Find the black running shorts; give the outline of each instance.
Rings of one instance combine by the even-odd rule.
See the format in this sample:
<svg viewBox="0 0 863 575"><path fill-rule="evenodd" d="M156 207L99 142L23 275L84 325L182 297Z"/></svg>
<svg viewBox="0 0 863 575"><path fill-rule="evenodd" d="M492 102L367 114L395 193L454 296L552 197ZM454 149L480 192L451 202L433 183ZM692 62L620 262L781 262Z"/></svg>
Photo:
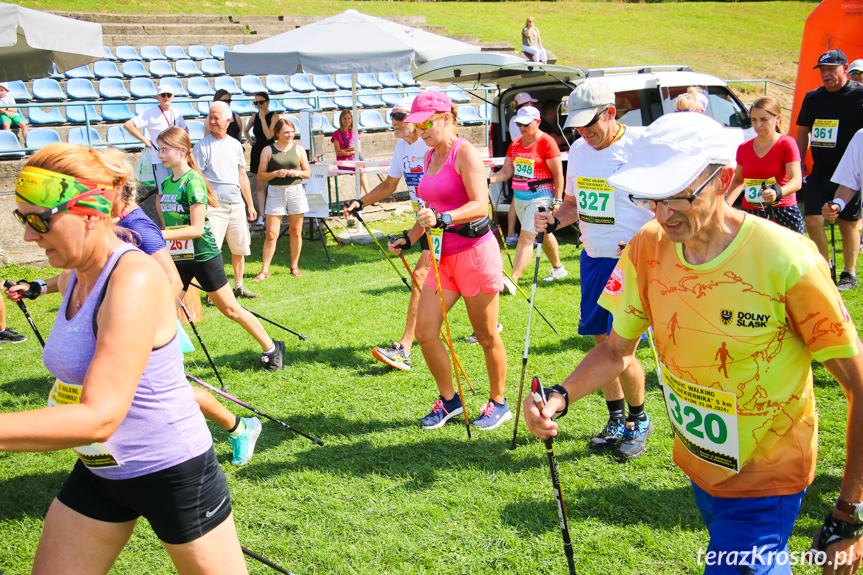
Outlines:
<svg viewBox="0 0 863 575"><path fill-rule="evenodd" d="M175 262L178 271L183 285L183 290L187 289L194 277L197 284L201 286L206 293L214 293L229 282L224 269L223 257L220 254L204 262L188 261L179 261Z"/></svg>
<svg viewBox="0 0 863 575"><path fill-rule="evenodd" d="M821 216L823 206L834 199L838 184L809 176L802 189L798 194L798 202L802 201L804 205L804 216ZM861 219L861 192L857 191L853 198L847 203L846 208L839 213L838 218L847 221L856 221Z"/></svg>

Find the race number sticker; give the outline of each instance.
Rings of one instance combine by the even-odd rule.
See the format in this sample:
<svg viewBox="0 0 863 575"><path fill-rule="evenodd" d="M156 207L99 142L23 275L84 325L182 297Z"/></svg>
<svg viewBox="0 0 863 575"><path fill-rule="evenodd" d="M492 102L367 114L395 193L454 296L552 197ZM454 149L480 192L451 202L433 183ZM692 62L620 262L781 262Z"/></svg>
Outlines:
<svg viewBox="0 0 863 575"><path fill-rule="evenodd" d="M838 135L839 120L828 120L816 119L813 123L810 145L813 147L821 147L832 148L836 147Z"/></svg>
<svg viewBox="0 0 863 575"><path fill-rule="evenodd" d="M776 183L775 177L766 180L760 179L744 179L744 198L751 204L762 204L766 203L761 193L762 185L763 184L769 187Z"/></svg>
<svg viewBox="0 0 863 575"><path fill-rule="evenodd" d="M533 159L525 158L518 158L518 157L513 160L514 173L512 177L531 180L534 179L534 169L535 165Z"/></svg>
<svg viewBox="0 0 863 575"><path fill-rule="evenodd" d="M431 238L432 245L432 249L434 256L437 261L440 261L443 241L444 232L442 228L431 228L429 231Z"/></svg>
<svg viewBox="0 0 863 575"><path fill-rule="evenodd" d="M615 219L614 189L607 184L606 179L596 178L576 177L576 196L578 200L579 220L587 223L605 225L614 225Z"/></svg>
<svg viewBox="0 0 863 575"><path fill-rule="evenodd" d="M72 448L88 468L108 468L119 467L120 463L115 458L104 443L93 443L93 444ZM68 384L56 379L54 384L49 394L47 402L48 407L63 405L78 404L82 393L82 385Z"/></svg>
<svg viewBox="0 0 863 575"><path fill-rule="evenodd" d="M696 385L682 380L672 375L664 364L660 364L665 401L670 421L677 437L688 451L701 460L736 472L740 471L739 439L736 403L736 396L732 393Z"/></svg>
<svg viewBox="0 0 863 575"><path fill-rule="evenodd" d="M186 240L166 240L166 246L173 260L178 261L190 260L194 259L194 243L192 239L188 239ZM176 229L187 226L171 226L166 228L166 230Z"/></svg>

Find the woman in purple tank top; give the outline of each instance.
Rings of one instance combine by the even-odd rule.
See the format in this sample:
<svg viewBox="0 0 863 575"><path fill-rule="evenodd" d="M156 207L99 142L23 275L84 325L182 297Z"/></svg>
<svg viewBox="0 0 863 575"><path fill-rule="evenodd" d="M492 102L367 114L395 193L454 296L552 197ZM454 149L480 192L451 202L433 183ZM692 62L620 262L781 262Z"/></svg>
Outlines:
<svg viewBox="0 0 863 575"><path fill-rule="evenodd" d="M477 339L483 350L490 384L490 398L472 425L487 430L493 429L512 418L504 394L506 371L506 352L498 331L499 293L503 288L501 255L487 221L488 191L486 172L478 151L472 144L458 137L456 130L456 112L449 98L441 92L427 91L417 96L405 121L416 124L423 139L431 149L425 159L425 174L418 187L418 195L428 207L418 210L416 226L408 233L409 243L402 237L389 246L398 255L403 247L417 243L426 228L442 228L439 270L444 300L449 310L462 296ZM451 418L463 412L461 400L453 387L448 354L439 336L443 318L435 275L429 273L424 283L418 304L416 335L424 357L438 385L439 397L429 414L420 421L424 428L433 429L441 427Z"/></svg>
<svg viewBox="0 0 863 575"><path fill-rule="evenodd" d="M81 573L105 573L130 537L139 516L145 517L169 552L178 569L206 573L247 573L235 528L226 481L213 452L212 439L184 376L171 285L156 261L118 237L109 222L114 200L129 176L121 154L56 143L32 155L16 181L16 216L24 227L24 239L42 247L51 266L64 269L57 286L64 297L44 351L45 366L56 378L45 409L0 415L0 450L17 452L73 449L80 458L49 508L34 560L33 573L62 573L73 563ZM176 501L192 502L181 506Z"/></svg>

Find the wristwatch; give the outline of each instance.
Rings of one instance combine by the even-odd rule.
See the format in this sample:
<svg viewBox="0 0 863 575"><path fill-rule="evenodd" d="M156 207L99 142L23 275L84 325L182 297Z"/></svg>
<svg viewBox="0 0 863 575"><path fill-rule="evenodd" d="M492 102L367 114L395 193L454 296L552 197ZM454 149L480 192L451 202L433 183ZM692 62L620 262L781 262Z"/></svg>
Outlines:
<svg viewBox="0 0 863 575"><path fill-rule="evenodd" d="M863 502L851 503L845 501L839 498L836 504L836 509L849 515L853 519L854 523L863 523Z"/></svg>
<svg viewBox="0 0 863 575"><path fill-rule="evenodd" d="M568 393L566 389L561 385L556 385L546 389L546 396L551 393L555 393L559 394L563 397L565 402L564 409L553 416L553 419L558 419L566 415L568 411L569 401Z"/></svg>
<svg viewBox="0 0 863 575"><path fill-rule="evenodd" d="M446 228L452 224L452 216L446 212L441 214L436 214L437 218L437 222L435 227L442 228Z"/></svg>

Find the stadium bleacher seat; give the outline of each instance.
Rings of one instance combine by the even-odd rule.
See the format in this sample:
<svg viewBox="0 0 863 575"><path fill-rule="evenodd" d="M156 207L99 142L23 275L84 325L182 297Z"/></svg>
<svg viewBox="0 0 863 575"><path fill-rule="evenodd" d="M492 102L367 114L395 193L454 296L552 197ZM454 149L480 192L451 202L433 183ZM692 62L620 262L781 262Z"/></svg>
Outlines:
<svg viewBox="0 0 863 575"><path fill-rule="evenodd" d="M289 84L292 90L298 92L311 92L315 90L315 88L306 74L300 73L290 75Z"/></svg>
<svg viewBox="0 0 863 575"><path fill-rule="evenodd" d="M96 123L104 121L101 116L97 111L94 105L90 104L75 106L69 106L66 108L67 122L72 123L87 123L85 122ZM85 116L85 107L86 109L86 119Z"/></svg>
<svg viewBox="0 0 863 575"><path fill-rule="evenodd" d="M339 109L352 109L352 93L348 90L338 90L333 96L333 101Z"/></svg>
<svg viewBox="0 0 863 575"><path fill-rule="evenodd" d="M283 98L281 101L287 111L297 112L303 110L311 110L312 106L303 98L298 95L290 95Z"/></svg>
<svg viewBox="0 0 863 575"><path fill-rule="evenodd" d="M421 93L420 89L416 87L409 87L404 90L405 97L410 97L415 97L414 98Z"/></svg>
<svg viewBox="0 0 863 575"><path fill-rule="evenodd" d="M141 61L129 61L127 62L123 62L122 67L123 75L128 78L140 78L144 77L148 78L152 75L145 67Z"/></svg>
<svg viewBox="0 0 863 575"><path fill-rule="evenodd" d="M134 118L134 114L127 104L123 102L104 102L101 107L101 114L104 120L114 122L124 122L127 120Z"/></svg>
<svg viewBox="0 0 863 575"><path fill-rule="evenodd" d="M352 88L352 81L351 74L337 74L334 76L334 80L337 86L341 89L350 91Z"/></svg>
<svg viewBox="0 0 863 575"><path fill-rule="evenodd" d="M111 49L107 46L103 46L103 50L104 54L103 58L104 60L115 61L117 60L116 56L112 53Z"/></svg>
<svg viewBox="0 0 863 575"><path fill-rule="evenodd" d="M158 100L154 98L147 98L136 101L133 106L133 112L136 116L140 115L148 110L153 108L159 104Z"/></svg>
<svg viewBox="0 0 863 575"><path fill-rule="evenodd" d="M287 111L281 101L275 98L271 98L269 102L269 110L272 112L281 113Z"/></svg>
<svg viewBox="0 0 863 575"><path fill-rule="evenodd" d="M389 129L390 126L383 120L379 111L375 110L364 110L360 112L359 129L363 131L381 131Z"/></svg>
<svg viewBox="0 0 863 575"><path fill-rule="evenodd" d="M313 107L323 110L330 110L338 108L327 92L319 91L319 90L309 94L310 98L309 101Z"/></svg>
<svg viewBox="0 0 863 575"><path fill-rule="evenodd" d="M61 143L62 141L57 131L50 128L32 128L27 133L25 137L25 146L28 148L41 149L48 145L55 143Z"/></svg>
<svg viewBox="0 0 863 575"><path fill-rule="evenodd" d="M403 71L398 74L398 80L405 86L413 86L411 87L419 86L419 83L415 81L410 71Z"/></svg>
<svg viewBox="0 0 863 575"><path fill-rule="evenodd" d="M187 126L189 130L189 135L190 139L193 144L203 138L205 134L205 126L203 121L197 120L191 120L187 122Z"/></svg>
<svg viewBox="0 0 863 575"><path fill-rule="evenodd" d="M212 58L212 57L208 50L204 46L200 45L190 45L188 51L189 57L194 60L202 60Z"/></svg>
<svg viewBox="0 0 863 575"><path fill-rule="evenodd" d="M58 71L55 63L52 63L53 72L50 76L50 78L57 80L61 80L65 79L65 78L64 74L63 74Z"/></svg>
<svg viewBox="0 0 863 575"><path fill-rule="evenodd" d="M33 91L34 98L37 100L60 101L68 99L58 81L50 78L41 78L33 80L31 87Z"/></svg>
<svg viewBox="0 0 863 575"><path fill-rule="evenodd" d="M116 125L108 127L107 138L109 144L119 149L128 150L144 149L144 144L132 136L123 126Z"/></svg>
<svg viewBox="0 0 863 575"><path fill-rule="evenodd" d="M250 100L236 99L238 100L232 100L231 107L232 112L243 115L252 114L256 114L258 110L257 109ZM274 109L273 105L276 100L271 98L270 101L270 111L277 112L281 110Z"/></svg>
<svg viewBox="0 0 863 575"><path fill-rule="evenodd" d="M393 72L382 72L378 74L378 80L384 87L397 88L401 88L402 84Z"/></svg>
<svg viewBox="0 0 863 575"><path fill-rule="evenodd" d="M486 103L479 106L478 114L482 119L486 120L490 120L492 117L492 106L490 103Z"/></svg>
<svg viewBox="0 0 863 575"><path fill-rule="evenodd" d="M21 147L17 135L10 131L4 130L0 130L0 158L4 158L8 159L13 158L24 158L25 152L21 151Z"/></svg>
<svg viewBox="0 0 863 575"><path fill-rule="evenodd" d="M359 90L357 94L358 104L364 107L382 107L386 105L384 102L373 89L366 88Z"/></svg>
<svg viewBox="0 0 863 575"><path fill-rule="evenodd" d="M107 147L97 130L93 128L89 128L89 144L86 137L88 133L86 127L77 127L69 130L67 134L67 143L85 146L88 146L99 149L103 149Z"/></svg>
<svg viewBox="0 0 863 575"><path fill-rule="evenodd" d="M200 116L200 113L196 107L190 102L184 101L186 102L176 102L172 104L172 110L174 110L185 118L196 118Z"/></svg>
<svg viewBox="0 0 863 575"><path fill-rule="evenodd" d="M201 99L195 104L200 114L205 116L208 115L209 109L211 102L206 100Z"/></svg>
<svg viewBox="0 0 863 575"><path fill-rule="evenodd" d="M188 79L186 88L189 94L196 97L209 96L213 96L215 93L208 79L201 76L196 76Z"/></svg>
<svg viewBox="0 0 863 575"><path fill-rule="evenodd" d="M456 85L449 85L444 91L451 101L455 103L468 103L471 101L471 97L460 87Z"/></svg>
<svg viewBox="0 0 863 575"><path fill-rule="evenodd" d="M138 61L142 60L141 56L137 52L137 51L133 46L127 45L123 45L115 47L115 53L118 60L123 61Z"/></svg>
<svg viewBox="0 0 863 575"><path fill-rule="evenodd" d="M245 44L234 44L232 48L231 49L232 51L244 48L247 45Z"/></svg>
<svg viewBox="0 0 863 575"><path fill-rule="evenodd" d="M101 97L105 99L128 99L132 97L121 80L114 78L105 78L98 81L98 91Z"/></svg>
<svg viewBox="0 0 863 575"><path fill-rule="evenodd" d="M357 76L357 86L364 88L377 89L383 87L380 82L376 79L374 74L370 73L358 73Z"/></svg>
<svg viewBox="0 0 863 575"><path fill-rule="evenodd" d="M80 78L68 79L66 85L66 89L69 100L94 100L99 99L99 95L96 91L91 81L87 79Z"/></svg>
<svg viewBox="0 0 863 575"><path fill-rule="evenodd" d="M327 75L313 75L312 78L312 82L315 88L322 91L334 91L338 90L338 86L333 81L331 76Z"/></svg>
<svg viewBox="0 0 863 575"><path fill-rule="evenodd" d="M484 119L480 117L475 108L471 105L462 105L457 107L457 111L458 123L464 125L476 125L485 123Z"/></svg>
<svg viewBox="0 0 863 575"><path fill-rule="evenodd" d="M258 76L254 75L243 75L240 80L240 87L243 93L250 95L267 91L265 87Z"/></svg>
<svg viewBox="0 0 863 575"><path fill-rule="evenodd" d="M223 75L226 73L220 61L212 58L206 59L201 62L201 70L204 75L212 76Z"/></svg>
<svg viewBox="0 0 863 575"><path fill-rule="evenodd" d="M102 60L103 61L98 61L93 64L94 68L94 73L97 78L122 78L123 74L119 70L114 62Z"/></svg>
<svg viewBox="0 0 863 575"><path fill-rule="evenodd" d="M272 74L265 77L265 87L270 94L277 94L287 92L291 92L292 90L286 81L284 76Z"/></svg>
<svg viewBox="0 0 863 575"><path fill-rule="evenodd" d="M187 77L194 76L200 76L201 72L195 62L189 59L183 59L175 61L175 69L178 75Z"/></svg>
<svg viewBox="0 0 863 575"><path fill-rule="evenodd" d="M91 79L96 78L92 71L89 65L84 65L86 66L82 66L68 70L64 73L66 78L82 78Z"/></svg>
<svg viewBox="0 0 863 575"><path fill-rule="evenodd" d="M167 60L155 60L150 63L150 72L153 76L160 77L173 77L178 75Z"/></svg>
<svg viewBox="0 0 863 575"><path fill-rule="evenodd" d="M392 126L392 121L391 114L392 116L392 111L391 109L387 109L385 114L384 115L384 120L388 126Z"/></svg>
<svg viewBox="0 0 863 575"><path fill-rule="evenodd" d="M141 55L144 60L150 61L161 60L165 60L166 58L159 48L156 46L151 45L141 46Z"/></svg>
<svg viewBox="0 0 863 575"><path fill-rule="evenodd" d="M332 134L335 130L329 119L326 115L319 113L312 113L312 128L314 132L320 131L327 135Z"/></svg>
<svg viewBox="0 0 863 575"><path fill-rule="evenodd" d="M129 81L129 93L135 98L154 98L156 95L156 88L152 80L148 78L134 78Z"/></svg>
<svg viewBox="0 0 863 575"><path fill-rule="evenodd" d="M176 98L183 97L188 97L189 93L178 78L174 77L167 77L159 80L160 83L168 85L173 89L174 94Z"/></svg>
<svg viewBox="0 0 863 575"><path fill-rule="evenodd" d="M225 75L227 76L221 76L214 78L214 88L216 91L223 89L233 95L240 95L242 92L233 77Z"/></svg>
<svg viewBox="0 0 863 575"><path fill-rule="evenodd" d="M213 58L220 60L224 60L224 54L229 50L227 46L218 44L211 46L210 52Z"/></svg>
<svg viewBox="0 0 863 575"><path fill-rule="evenodd" d="M378 93L379 96L383 101L386 105L391 106L395 105L403 96L400 92L394 89L386 89Z"/></svg>
<svg viewBox="0 0 863 575"><path fill-rule="evenodd" d="M27 88L24 82L19 80L8 81L9 90L9 94L19 103L32 101L33 97Z"/></svg>
<svg viewBox="0 0 863 575"><path fill-rule="evenodd" d="M188 59L189 57L186 52L181 46L175 45L170 45L165 47L165 55L168 60L175 60Z"/></svg>
<svg viewBox="0 0 863 575"><path fill-rule="evenodd" d="M300 121L297 116L288 114L281 117L290 121L294 126L296 132L299 137L300 125Z"/></svg>

